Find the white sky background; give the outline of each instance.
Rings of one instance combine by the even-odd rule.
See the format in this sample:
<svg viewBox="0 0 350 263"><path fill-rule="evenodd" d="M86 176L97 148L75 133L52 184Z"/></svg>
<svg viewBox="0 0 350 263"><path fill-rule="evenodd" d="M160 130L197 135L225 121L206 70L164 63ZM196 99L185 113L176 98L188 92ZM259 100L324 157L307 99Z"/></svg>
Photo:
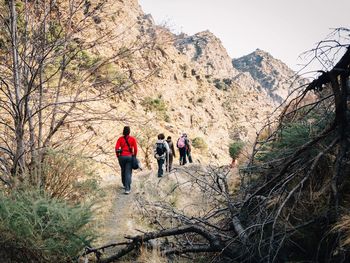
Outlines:
<svg viewBox="0 0 350 263"><path fill-rule="evenodd" d="M294 70L301 69L300 64L304 64L308 61L297 58L301 53L314 48L316 43L324 38L331 32L331 28L342 27L350 28L350 0L138 0L145 13L150 13L157 24L166 24L176 33L182 32L191 35L205 30L209 30L221 39L222 43L232 58L237 58L249 54L258 48L268 52L273 56L281 60Z"/></svg>

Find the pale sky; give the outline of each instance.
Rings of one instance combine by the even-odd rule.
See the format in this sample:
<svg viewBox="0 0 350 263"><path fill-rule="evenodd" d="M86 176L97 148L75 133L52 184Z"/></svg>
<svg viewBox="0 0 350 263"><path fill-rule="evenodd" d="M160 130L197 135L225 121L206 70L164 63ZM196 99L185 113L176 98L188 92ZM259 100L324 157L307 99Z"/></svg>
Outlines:
<svg viewBox="0 0 350 263"><path fill-rule="evenodd" d="M258 48L268 52L276 58L280 59L293 69L297 70L301 67L297 64L305 64L307 60L301 60L297 57L303 52L314 48L316 43L326 37L335 27L345 27L350 28L350 0L138 0L145 13L150 13L157 24L166 24L176 33L183 32L189 35L205 30L209 30L221 39L224 46L232 58L237 58L250 53Z"/></svg>

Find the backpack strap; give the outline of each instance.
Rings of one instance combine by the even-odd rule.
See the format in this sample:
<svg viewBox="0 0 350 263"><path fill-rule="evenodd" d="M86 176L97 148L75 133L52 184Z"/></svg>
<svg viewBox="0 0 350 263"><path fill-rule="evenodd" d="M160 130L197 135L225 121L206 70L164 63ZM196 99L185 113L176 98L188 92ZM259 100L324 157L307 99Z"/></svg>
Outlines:
<svg viewBox="0 0 350 263"><path fill-rule="evenodd" d="M132 153L133 156L133 153L129 143L125 135L124 138L129 149L130 153Z"/></svg>

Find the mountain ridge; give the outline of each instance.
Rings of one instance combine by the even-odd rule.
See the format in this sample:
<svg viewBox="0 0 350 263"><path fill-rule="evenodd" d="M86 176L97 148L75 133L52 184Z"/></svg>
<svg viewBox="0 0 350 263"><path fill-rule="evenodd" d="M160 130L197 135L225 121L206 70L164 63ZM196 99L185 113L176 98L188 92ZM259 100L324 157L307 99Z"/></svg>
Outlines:
<svg viewBox="0 0 350 263"><path fill-rule="evenodd" d="M194 148L195 160L202 162L212 160L219 163L228 163L230 159L228 153L228 146L231 141L239 138L247 142L253 141L257 132L281 99L275 95L283 96L290 91L277 92L279 85L273 86L274 90L270 91L270 86L264 87L262 82L256 75L245 68L233 66L232 59L228 54L220 39L207 30L190 36L183 34L175 35L168 28L154 24L152 15L143 13L141 6L136 2L119 1L111 4L115 7L107 11L113 13L112 25L123 29L131 27L131 33L127 35L126 40L121 46L120 42L112 42L108 48L122 46L139 41L149 43L146 47L140 49L133 53L126 59L122 59L116 64L117 70L137 80L144 79L142 82L136 81L131 83L130 91L117 97L109 103L111 107L118 109L119 114L129 115L131 119L138 119L143 123L148 123L147 127L156 139L157 130L175 138L182 132L187 132L191 139L202 138L207 144L205 149ZM123 124L137 125L133 128L139 133L140 138L144 137L144 127L128 121ZM100 130L104 133L116 133L110 127L106 127L108 132ZM283 63L269 58L272 64ZM116 128L121 130L122 123ZM102 17L102 24L107 17ZM129 10L135 10L136 15ZM277 74L283 76L286 74Z"/></svg>

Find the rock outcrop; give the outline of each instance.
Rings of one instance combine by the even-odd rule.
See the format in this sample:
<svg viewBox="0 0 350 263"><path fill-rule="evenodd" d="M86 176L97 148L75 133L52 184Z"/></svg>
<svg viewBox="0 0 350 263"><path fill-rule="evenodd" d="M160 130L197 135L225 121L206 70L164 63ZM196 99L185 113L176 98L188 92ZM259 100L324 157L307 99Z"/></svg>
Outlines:
<svg viewBox="0 0 350 263"><path fill-rule="evenodd" d="M233 66L241 73L248 73L253 78L246 82L245 85L263 92L267 94L276 104L282 103L293 90L305 83L305 80L299 79L295 72L290 69L286 64L279 60L274 58L268 53L262 50L258 49L250 54L233 60L232 61ZM236 77L236 81L240 82L240 79ZM256 83L251 81L253 79Z"/></svg>
<svg viewBox="0 0 350 263"><path fill-rule="evenodd" d="M196 34L192 36L180 36L175 43L176 47L184 54L188 56L196 65L196 70L201 72L208 76L219 78L231 78L238 73L232 66L231 58L229 56L226 50L223 46L220 39L213 34L209 31L204 31Z"/></svg>

